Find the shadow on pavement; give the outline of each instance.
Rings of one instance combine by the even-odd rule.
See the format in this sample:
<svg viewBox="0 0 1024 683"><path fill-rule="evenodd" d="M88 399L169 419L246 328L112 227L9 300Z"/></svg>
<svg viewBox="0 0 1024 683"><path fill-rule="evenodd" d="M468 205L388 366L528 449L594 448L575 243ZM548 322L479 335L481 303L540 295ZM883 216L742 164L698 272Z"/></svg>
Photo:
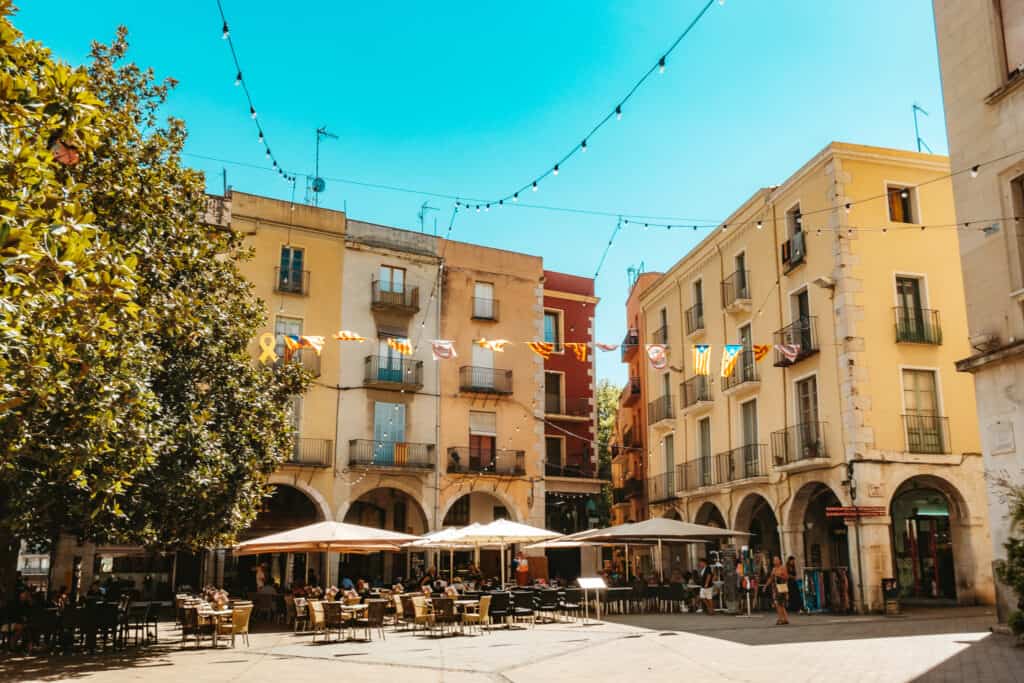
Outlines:
<svg viewBox="0 0 1024 683"><path fill-rule="evenodd" d="M1015 646L1014 637L998 634L989 634L976 641L965 642L966 648L956 655L947 659L918 677L914 681L925 683L948 681L1000 681L1004 680L1024 681L1024 647Z"/></svg>

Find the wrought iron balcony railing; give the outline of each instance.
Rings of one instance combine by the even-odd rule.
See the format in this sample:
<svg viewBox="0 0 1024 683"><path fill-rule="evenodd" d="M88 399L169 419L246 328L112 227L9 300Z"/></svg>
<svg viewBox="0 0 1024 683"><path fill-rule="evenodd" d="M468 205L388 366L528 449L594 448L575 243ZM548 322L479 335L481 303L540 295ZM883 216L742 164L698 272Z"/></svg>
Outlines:
<svg viewBox="0 0 1024 683"><path fill-rule="evenodd" d="M774 333L774 342L776 346L774 366L781 367L792 365L818 352L819 348L817 335L816 316L799 318L789 325L779 330ZM783 345L796 347L796 352L793 358L787 357L778 347Z"/></svg>
<svg viewBox="0 0 1024 683"><path fill-rule="evenodd" d="M423 384L423 362L398 356L374 356L366 356L364 363L364 385L382 388L420 388Z"/></svg>
<svg viewBox="0 0 1024 683"><path fill-rule="evenodd" d="M365 439L349 440L349 466L395 468L421 470L433 470L436 465L435 445L431 444Z"/></svg>
<svg viewBox="0 0 1024 683"><path fill-rule="evenodd" d="M681 404L684 410L700 403L712 401L712 396L710 378L704 375L698 375L680 384Z"/></svg>
<svg viewBox="0 0 1024 683"><path fill-rule="evenodd" d="M743 303L747 303L751 300L749 281L749 270L737 270L722 281L721 286L722 301L723 307L727 309L735 305Z"/></svg>
<svg viewBox="0 0 1024 683"><path fill-rule="evenodd" d="M671 395L666 395L649 402L648 407L648 421L651 426L663 420L671 419L675 417L673 408Z"/></svg>
<svg viewBox="0 0 1024 683"><path fill-rule="evenodd" d="M667 345L668 343L668 326L666 325L655 330L651 336L651 343Z"/></svg>
<svg viewBox="0 0 1024 683"><path fill-rule="evenodd" d="M639 346L639 335L637 329L630 329L624 337L621 346L621 358L622 362L628 362L635 354Z"/></svg>
<svg viewBox="0 0 1024 683"><path fill-rule="evenodd" d="M371 309L376 310L389 310L411 314L419 311L419 288L403 284L397 285L391 282L373 279L371 290Z"/></svg>
<svg viewBox="0 0 1024 683"><path fill-rule="evenodd" d="M911 308L907 307L894 307L896 342L908 343L942 345L942 333L939 314L937 310Z"/></svg>
<svg viewBox="0 0 1024 683"><path fill-rule="evenodd" d="M315 467L330 467L333 463L333 441L328 439L310 438L296 438L290 458L283 464L296 466Z"/></svg>
<svg viewBox="0 0 1024 683"><path fill-rule="evenodd" d="M703 305L702 303L697 303L685 311L686 330L688 334L693 334L699 331L703 331L705 327Z"/></svg>
<svg viewBox="0 0 1024 683"><path fill-rule="evenodd" d="M462 366L460 370L460 391L472 393L507 394L512 394L512 371L474 366Z"/></svg>
<svg viewBox="0 0 1024 683"><path fill-rule="evenodd" d="M650 477L647 481L648 487L648 500L653 503L671 500L677 497L674 472L667 472Z"/></svg>
<svg viewBox="0 0 1024 683"><path fill-rule="evenodd" d="M810 460L828 457L826 446L825 431L827 424L822 422L808 422L787 427L772 433L772 449L773 457L776 467Z"/></svg>
<svg viewBox="0 0 1024 683"><path fill-rule="evenodd" d="M904 414L902 418L906 435L908 453L925 454L946 454L951 453L948 417L916 414Z"/></svg>
<svg viewBox="0 0 1024 683"><path fill-rule="evenodd" d="M510 476L521 476L525 474L525 451L485 449L477 449L469 447L450 447L448 451L447 473L468 473Z"/></svg>
<svg viewBox="0 0 1024 683"><path fill-rule="evenodd" d="M722 391L727 392L732 390L743 384L760 381L754 356L753 351L749 349L742 350L737 359L736 364L731 375L722 379Z"/></svg>

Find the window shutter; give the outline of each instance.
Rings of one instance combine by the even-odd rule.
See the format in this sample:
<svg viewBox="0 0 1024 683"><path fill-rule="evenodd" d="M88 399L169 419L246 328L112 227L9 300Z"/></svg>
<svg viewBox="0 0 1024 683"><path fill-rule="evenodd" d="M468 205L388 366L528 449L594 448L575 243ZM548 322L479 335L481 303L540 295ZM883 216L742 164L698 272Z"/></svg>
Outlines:
<svg viewBox="0 0 1024 683"><path fill-rule="evenodd" d="M491 412L485 412L471 411L469 415L470 433L476 435L497 436L496 431L496 414Z"/></svg>

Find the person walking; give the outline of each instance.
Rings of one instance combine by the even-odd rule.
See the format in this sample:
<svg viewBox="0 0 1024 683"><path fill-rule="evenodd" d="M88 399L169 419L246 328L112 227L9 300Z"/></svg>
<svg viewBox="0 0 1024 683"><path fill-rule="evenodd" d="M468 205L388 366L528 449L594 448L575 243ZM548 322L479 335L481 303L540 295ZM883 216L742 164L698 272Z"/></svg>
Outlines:
<svg viewBox="0 0 1024 683"><path fill-rule="evenodd" d="M788 575L788 579L789 595L787 608L788 612L803 613L803 600L797 578L798 574L795 557L791 555L787 558L786 567Z"/></svg>
<svg viewBox="0 0 1024 683"><path fill-rule="evenodd" d="M783 625L788 624L787 603L789 596L789 574L786 567L779 556L774 556L772 570L770 576L770 583L773 593L774 603L777 614L777 620L776 625Z"/></svg>
<svg viewBox="0 0 1024 683"><path fill-rule="evenodd" d="M699 598L703 605L706 614L710 615L714 615L715 611L714 604L714 589L713 584L714 578L712 568L708 566L706 558L699 558L698 568L699 566L698 574L700 586Z"/></svg>

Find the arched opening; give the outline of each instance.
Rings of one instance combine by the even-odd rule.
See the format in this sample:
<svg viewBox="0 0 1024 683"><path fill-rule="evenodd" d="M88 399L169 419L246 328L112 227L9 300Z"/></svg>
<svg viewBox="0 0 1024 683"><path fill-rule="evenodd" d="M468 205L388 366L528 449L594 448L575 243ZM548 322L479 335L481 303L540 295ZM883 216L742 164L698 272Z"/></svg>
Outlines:
<svg viewBox="0 0 1024 683"><path fill-rule="evenodd" d="M421 536L428 531L427 517L420 503L412 496L403 491L385 486L368 491L351 503L343 522ZM342 554L339 558L338 579L348 578L354 581L360 578L389 585L400 580L404 580L423 564L423 554L405 551L398 553Z"/></svg>
<svg viewBox="0 0 1024 683"><path fill-rule="evenodd" d="M664 518L681 521L681 516L678 510L674 508L670 508L664 512L662 516Z"/></svg>
<svg viewBox="0 0 1024 683"><path fill-rule="evenodd" d="M322 558L317 554L268 553L254 556L243 556L224 562L222 581L215 576L207 576L207 582L225 585L235 594L245 594L257 590L266 583L275 584L285 588L294 583L305 583L308 571L311 582L323 574ZM271 495L263 500L261 508L251 526L238 535L240 540L247 540L285 531L318 522L324 519L318 506L307 494L297 488L283 484L273 484L271 488Z"/></svg>
<svg viewBox="0 0 1024 683"><path fill-rule="evenodd" d="M801 530L802 542L802 563L804 568L829 570L850 567L850 557L848 531L845 521L842 517L828 517L826 509L830 507L841 507L842 503L834 491L824 483L812 482L803 486L796 495L791 510L791 526Z"/></svg>
<svg viewBox="0 0 1024 683"><path fill-rule="evenodd" d="M484 524L499 519L515 519L511 512L502 500L488 492L474 491L456 498L445 513L442 527L459 527L474 523ZM499 550L481 549L479 553L479 570L486 577L497 577L501 575L501 554ZM474 561L474 552L463 551L454 553L455 575ZM446 576L451 569L450 563L452 559L449 553L439 553L439 568ZM506 561L510 554L506 549Z"/></svg>
<svg viewBox="0 0 1024 683"><path fill-rule="evenodd" d="M737 511L734 528L740 531L746 531L751 534L746 543L754 554L762 554L767 560L770 567L772 556L781 555L781 545L778 526L778 521L769 501L761 495L752 493L746 496L742 501Z"/></svg>
<svg viewBox="0 0 1024 683"><path fill-rule="evenodd" d="M896 490L891 503L893 558L901 597L956 601L957 597L957 571L954 547L963 541L958 523L962 518L962 503L957 492L948 483L933 477L913 477L905 482Z"/></svg>
<svg viewBox="0 0 1024 683"><path fill-rule="evenodd" d="M706 501L700 506L693 520L698 524L702 524L722 528L727 528L724 516L717 506L710 501ZM702 546L694 544L694 549L698 551L696 557L705 556L709 556L713 553L718 552L722 544L722 539L713 539L708 541Z"/></svg>

